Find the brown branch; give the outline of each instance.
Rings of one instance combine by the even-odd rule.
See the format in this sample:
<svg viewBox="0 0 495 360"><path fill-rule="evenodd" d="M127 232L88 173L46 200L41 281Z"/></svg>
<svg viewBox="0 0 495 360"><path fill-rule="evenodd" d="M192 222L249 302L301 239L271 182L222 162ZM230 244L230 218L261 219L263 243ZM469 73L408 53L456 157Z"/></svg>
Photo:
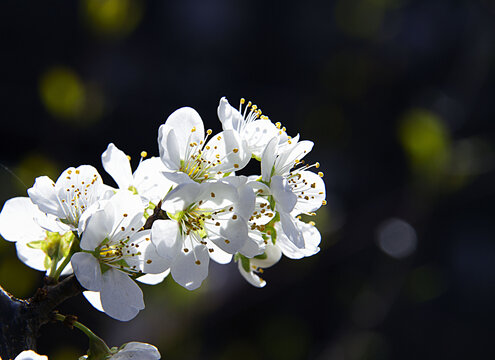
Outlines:
<svg viewBox="0 0 495 360"><path fill-rule="evenodd" d="M50 321L50 316L56 307L66 300L81 293L83 289L76 279L74 275L71 275L59 283L53 285L47 284L42 288L38 290L34 296L27 300L17 299L0 287L0 357L3 359L14 359L22 350L36 349L36 340L40 327Z"/></svg>

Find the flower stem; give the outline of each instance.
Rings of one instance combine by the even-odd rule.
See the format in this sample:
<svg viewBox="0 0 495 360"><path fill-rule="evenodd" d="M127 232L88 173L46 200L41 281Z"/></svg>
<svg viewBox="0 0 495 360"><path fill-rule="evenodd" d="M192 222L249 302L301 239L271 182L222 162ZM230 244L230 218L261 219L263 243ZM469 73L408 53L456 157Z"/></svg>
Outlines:
<svg viewBox="0 0 495 360"><path fill-rule="evenodd" d="M68 319L68 317L58 313L54 313L54 319L63 322L67 320L70 321L70 325L72 325L77 328L85 334L89 339L90 345L90 349L93 355L97 355L94 353L106 353L110 354L111 352L110 348L106 344L106 343L86 326L79 322L74 320Z"/></svg>
<svg viewBox="0 0 495 360"><path fill-rule="evenodd" d="M60 265L52 275L52 270L50 270L50 276L56 281L58 281L59 276L68 264L70 261L72 256L76 251L79 246L79 239L78 235L74 232L74 238L71 245L69 252L62 263ZM58 262L59 261L55 262L55 267Z"/></svg>

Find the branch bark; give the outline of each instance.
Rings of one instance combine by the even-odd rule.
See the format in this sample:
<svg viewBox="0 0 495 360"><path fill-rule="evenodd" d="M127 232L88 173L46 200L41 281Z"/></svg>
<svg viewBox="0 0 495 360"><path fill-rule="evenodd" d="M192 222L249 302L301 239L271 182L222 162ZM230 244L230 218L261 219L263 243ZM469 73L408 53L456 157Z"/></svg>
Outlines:
<svg viewBox="0 0 495 360"><path fill-rule="evenodd" d="M66 300L81 293L83 289L76 279L74 275L71 275L59 283L52 285L48 284L38 290L36 294L31 298L27 300L17 299L7 292L0 286L0 357L3 359L13 359L24 350L36 350L36 341L40 327L50 321L53 310L59 305Z"/></svg>

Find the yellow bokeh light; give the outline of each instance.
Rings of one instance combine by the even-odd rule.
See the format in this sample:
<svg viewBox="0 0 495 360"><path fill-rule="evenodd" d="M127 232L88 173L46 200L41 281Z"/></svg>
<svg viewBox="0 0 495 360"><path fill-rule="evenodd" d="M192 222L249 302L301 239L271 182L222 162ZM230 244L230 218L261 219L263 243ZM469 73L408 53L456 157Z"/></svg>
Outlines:
<svg viewBox="0 0 495 360"><path fill-rule="evenodd" d="M81 0L81 9L84 20L87 24L96 34L106 36L121 37L127 35L133 31L141 21L143 14L143 2L138 0Z"/></svg>
<svg viewBox="0 0 495 360"><path fill-rule="evenodd" d="M399 138L402 145L408 156L413 169L432 180L445 174L450 164L451 156L451 141L449 131L440 117L431 111L424 109L412 109L406 113L399 123Z"/></svg>
<svg viewBox="0 0 495 360"><path fill-rule="evenodd" d="M85 99L85 89L83 84L77 74L69 68L63 67L54 67L43 73L40 79L39 86L40 97L45 107L49 113L58 118L74 118L80 115L83 110Z"/></svg>

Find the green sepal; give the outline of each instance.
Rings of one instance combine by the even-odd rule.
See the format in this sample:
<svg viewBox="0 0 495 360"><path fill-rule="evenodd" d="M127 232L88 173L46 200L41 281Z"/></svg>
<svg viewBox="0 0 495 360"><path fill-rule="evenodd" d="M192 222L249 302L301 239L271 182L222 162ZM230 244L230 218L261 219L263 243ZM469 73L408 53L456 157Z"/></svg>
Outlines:
<svg viewBox="0 0 495 360"><path fill-rule="evenodd" d="M60 223L61 222L66 225L69 225L70 227L71 223L68 219L60 219Z"/></svg>
<svg viewBox="0 0 495 360"><path fill-rule="evenodd" d="M269 203L272 210L275 211L275 205L276 205L274 197L271 194L268 198Z"/></svg>
<svg viewBox="0 0 495 360"><path fill-rule="evenodd" d="M267 259L268 255L266 253L262 253L264 254L261 254L253 257L256 259L264 260Z"/></svg>
<svg viewBox="0 0 495 360"><path fill-rule="evenodd" d="M45 240L36 240L38 241L34 241L27 243L27 245L28 247L34 249L39 249L43 250L45 246Z"/></svg>
<svg viewBox="0 0 495 360"><path fill-rule="evenodd" d="M250 259L246 257L241 254L238 255L240 255L240 259L242 267L245 271L249 273L250 271Z"/></svg>

